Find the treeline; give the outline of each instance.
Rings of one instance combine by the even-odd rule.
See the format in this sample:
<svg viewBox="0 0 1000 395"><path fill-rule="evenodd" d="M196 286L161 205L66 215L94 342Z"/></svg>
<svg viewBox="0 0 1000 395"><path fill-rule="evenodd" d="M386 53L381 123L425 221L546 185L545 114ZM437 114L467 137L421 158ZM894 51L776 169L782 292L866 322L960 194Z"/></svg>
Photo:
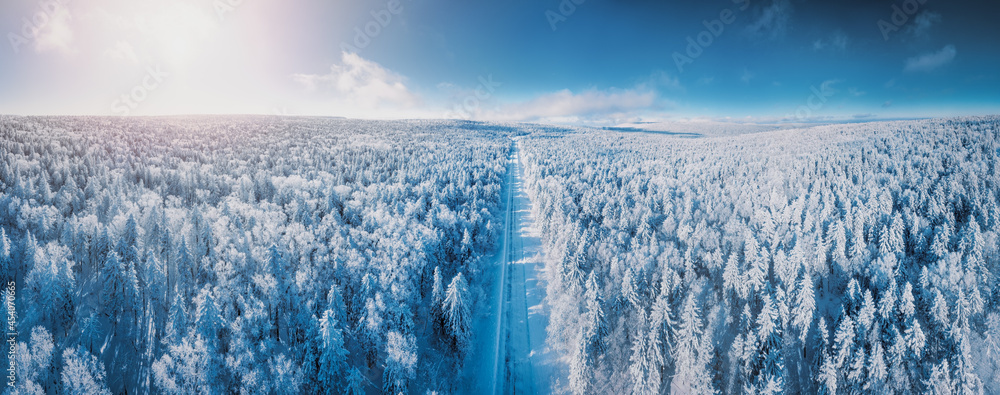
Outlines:
<svg viewBox="0 0 1000 395"><path fill-rule="evenodd" d="M575 393L955 393L1000 393L1000 299L998 245L1000 182L997 166L1000 155L1000 118L989 117L829 126L716 138L686 139L652 134L600 132L573 134L560 138L525 137L521 143L526 182L547 252L548 302L552 307L548 340L570 357L569 389Z"/></svg>
<svg viewBox="0 0 1000 395"><path fill-rule="evenodd" d="M0 260L5 281L16 282L16 316L4 315L19 327L17 390L22 393L403 393L427 390L453 391L472 335L469 323L480 293L480 258L494 248L500 227L501 194L514 127L457 122L392 122L263 117L127 118L63 118L9 117L0 122Z"/></svg>

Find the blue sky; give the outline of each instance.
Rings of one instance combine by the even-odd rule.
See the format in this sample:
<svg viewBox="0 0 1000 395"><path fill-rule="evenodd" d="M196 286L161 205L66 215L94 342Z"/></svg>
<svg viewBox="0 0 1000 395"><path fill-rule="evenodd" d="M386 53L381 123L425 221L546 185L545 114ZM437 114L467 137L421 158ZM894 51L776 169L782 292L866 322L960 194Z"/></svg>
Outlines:
<svg viewBox="0 0 1000 395"><path fill-rule="evenodd" d="M56 0L4 2L0 7L0 30L8 34L0 53L0 114L43 114L149 115L203 113L242 113L343 116L373 118L450 118L606 124L634 121L704 118L765 122L936 116L1000 113L1000 25L994 22L1000 8L995 2L879 1L717 0L693 2L626 0L518 0L498 1L379 0L365 1L263 0Z"/></svg>

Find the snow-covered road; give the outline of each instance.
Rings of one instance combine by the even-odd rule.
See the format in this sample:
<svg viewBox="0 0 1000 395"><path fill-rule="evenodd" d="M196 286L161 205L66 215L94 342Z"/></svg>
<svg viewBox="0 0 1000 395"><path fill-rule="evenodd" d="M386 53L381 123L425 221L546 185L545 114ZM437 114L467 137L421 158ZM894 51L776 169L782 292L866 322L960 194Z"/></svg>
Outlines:
<svg viewBox="0 0 1000 395"><path fill-rule="evenodd" d="M476 393L519 394L551 393L553 378L562 373L556 353L546 347L546 330L549 310L544 302L545 284L541 276L544 267L540 236L532 218L530 201L522 186L518 152L515 147L510 159L507 188L504 196L506 204L505 225L499 253L492 268L493 285L488 292L488 300L480 305L490 309L488 314L481 315L476 326L477 345L467 362L467 370Z"/></svg>
<svg viewBox="0 0 1000 395"><path fill-rule="evenodd" d="M505 191L505 223L499 251L488 275L493 285L487 288L486 299L479 306L489 311L478 316L476 323L476 345L466 362L465 372L470 391L480 394L544 394L553 392L552 385L554 377L566 375L555 352L546 347L546 330L548 323L549 307L544 303L545 283L541 275L544 267L540 235L532 217L530 201L523 188L518 152L515 145L509 162L507 187Z"/></svg>
<svg viewBox="0 0 1000 395"><path fill-rule="evenodd" d="M525 394L539 393L543 394L555 392L552 387L553 379L561 376L560 362L557 353L547 346L546 331L550 309L545 302L545 282L542 277L544 267L541 238L532 216L531 203L522 184L521 166L518 160L514 166L515 178L512 185L512 219L510 241L510 252L506 298L507 307L506 344L506 369L502 393Z"/></svg>

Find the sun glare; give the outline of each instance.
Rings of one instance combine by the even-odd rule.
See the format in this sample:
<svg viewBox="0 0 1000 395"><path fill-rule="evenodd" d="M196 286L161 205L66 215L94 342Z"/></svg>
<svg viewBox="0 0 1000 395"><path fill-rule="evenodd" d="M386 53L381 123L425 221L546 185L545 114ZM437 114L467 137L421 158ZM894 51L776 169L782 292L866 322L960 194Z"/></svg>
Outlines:
<svg viewBox="0 0 1000 395"><path fill-rule="evenodd" d="M139 50L148 56L155 62L163 62L176 69L190 66L212 29L217 28L210 8L198 6L189 2L176 2L154 3L144 2L140 4L124 3L116 3L117 7L111 8L108 12L122 17L127 21L131 21L137 33Z"/></svg>

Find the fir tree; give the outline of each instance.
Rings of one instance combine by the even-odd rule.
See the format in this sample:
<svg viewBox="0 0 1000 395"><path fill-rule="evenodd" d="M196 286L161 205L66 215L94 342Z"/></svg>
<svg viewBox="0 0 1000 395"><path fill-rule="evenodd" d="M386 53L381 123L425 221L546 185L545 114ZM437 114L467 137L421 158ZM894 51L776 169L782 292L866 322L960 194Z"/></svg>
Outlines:
<svg viewBox="0 0 1000 395"><path fill-rule="evenodd" d="M470 344L471 313L469 303L468 285L462 273L458 273L453 279L447 288L445 300L442 308L446 318L446 325L447 331L452 341L452 345L455 350L460 353L464 353Z"/></svg>
<svg viewBox="0 0 1000 395"><path fill-rule="evenodd" d="M343 379L346 373L348 352L344 348L344 339L336 317L336 313L332 310L325 310L320 321L320 348L318 377L321 389L326 393L337 393L337 389L347 384Z"/></svg>

